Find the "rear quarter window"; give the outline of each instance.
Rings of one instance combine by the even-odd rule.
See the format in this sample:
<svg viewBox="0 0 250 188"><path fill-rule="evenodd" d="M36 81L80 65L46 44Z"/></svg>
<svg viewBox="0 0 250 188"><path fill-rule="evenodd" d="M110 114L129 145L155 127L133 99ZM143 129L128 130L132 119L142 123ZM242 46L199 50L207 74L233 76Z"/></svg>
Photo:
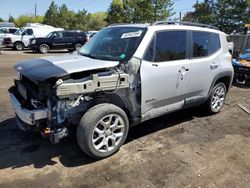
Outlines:
<svg viewBox="0 0 250 188"><path fill-rule="evenodd" d="M192 37L193 41L192 42L193 52L192 57L196 58L199 57L205 57L211 55L220 49L221 47L220 39L219 34L213 33L196 31L192 31Z"/></svg>

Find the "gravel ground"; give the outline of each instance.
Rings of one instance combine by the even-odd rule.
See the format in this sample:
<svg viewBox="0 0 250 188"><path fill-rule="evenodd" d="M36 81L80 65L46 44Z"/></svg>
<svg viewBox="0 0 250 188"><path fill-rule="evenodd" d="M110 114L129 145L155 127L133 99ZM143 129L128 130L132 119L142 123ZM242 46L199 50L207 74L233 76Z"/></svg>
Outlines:
<svg viewBox="0 0 250 188"><path fill-rule="evenodd" d="M141 187L198 187L233 187L250 187L250 115L237 106L241 103L250 110L250 89L239 84L231 89L223 109L218 115L206 116L197 108L188 109L148 121L131 129L126 143L115 155L100 161L95 161L87 157L79 148L75 137L70 137L59 144L53 145L36 133L24 133L19 130L13 118L13 112L10 106L7 90L12 85L15 74L12 68L17 61L43 56L39 54L34 54L28 51L20 52L5 50L0 55L0 177L0 187L16 187L20 188L47 187ZM65 52L59 52L48 55L61 55Z"/></svg>

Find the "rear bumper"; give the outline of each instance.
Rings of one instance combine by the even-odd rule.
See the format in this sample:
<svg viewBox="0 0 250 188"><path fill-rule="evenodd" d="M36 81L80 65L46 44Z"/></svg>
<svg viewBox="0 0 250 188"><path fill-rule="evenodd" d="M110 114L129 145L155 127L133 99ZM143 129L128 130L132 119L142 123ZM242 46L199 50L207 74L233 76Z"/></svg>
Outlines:
<svg viewBox="0 0 250 188"><path fill-rule="evenodd" d="M48 110L47 108L34 110L29 110L24 108L23 109L21 104L18 100L13 93L9 93L10 97L10 99L13 109L18 117L18 123L20 123L22 122L29 125L35 125L37 120L47 119L48 117Z"/></svg>

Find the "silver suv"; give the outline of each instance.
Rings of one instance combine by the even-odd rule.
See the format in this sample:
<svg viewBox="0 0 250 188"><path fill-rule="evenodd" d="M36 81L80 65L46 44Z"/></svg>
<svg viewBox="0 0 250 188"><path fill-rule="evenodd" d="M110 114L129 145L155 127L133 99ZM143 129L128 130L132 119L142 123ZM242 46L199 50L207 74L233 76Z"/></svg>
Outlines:
<svg viewBox="0 0 250 188"><path fill-rule="evenodd" d="M189 23L157 22L153 24L134 24L112 25L100 31L76 53L63 56L47 57L24 61L15 65L16 73L15 86L9 89L11 102L15 112L17 122L21 129L25 130L33 128L39 130L44 137L49 137L52 143L57 143L68 134L72 127L77 126L77 139L82 150L91 157L98 158L104 158L117 152L126 139L129 127L153 118L175 111L194 106L202 105L212 114L217 113L221 110L233 78L233 72L226 34L211 26Z"/></svg>

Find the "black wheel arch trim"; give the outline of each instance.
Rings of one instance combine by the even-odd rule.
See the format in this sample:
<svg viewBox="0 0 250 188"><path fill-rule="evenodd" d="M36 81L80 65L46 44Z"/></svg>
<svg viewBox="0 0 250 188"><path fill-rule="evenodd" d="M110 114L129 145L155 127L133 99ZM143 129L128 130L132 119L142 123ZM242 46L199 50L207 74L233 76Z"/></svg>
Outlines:
<svg viewBox="0 0 250 188"><path fill-rule="evenodd" d="M211 85L209 90L208 97L210 96L212 91L213 91L213 88L218 80L225 77L229 77L230 78L229 83L229 85L225 87L227 87L227 93L230 88L231 88L233 80L234 73L233 70L226 70L228 71L224 71L217 74L214 78Z"/></svg>

